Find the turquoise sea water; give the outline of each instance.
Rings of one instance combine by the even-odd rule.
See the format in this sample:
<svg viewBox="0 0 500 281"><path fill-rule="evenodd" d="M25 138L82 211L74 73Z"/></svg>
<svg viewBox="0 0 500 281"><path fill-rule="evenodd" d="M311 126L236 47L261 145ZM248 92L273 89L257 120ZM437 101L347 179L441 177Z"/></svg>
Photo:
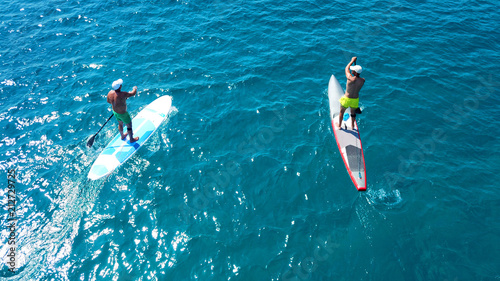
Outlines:
<svg viewBox="0 0 500 281"><path fill-rule="evenodd" d="M500 107L498 69L500 62L499 1L247 1L239 0L219 1L47 1L13 1L1 3L0 47L0 165L5 182L0 190L2 206L1 217L0 280L457 280L500 280L500 175ZM106 125L90 149L85 144L111 114L105 98L113 80L123 78L125 91L138 86L138 95L127 102L133 116L159 96L172 95L174 112L140 151L105 180L87 182L87 174L94 160L116 133L116 121ZM367 192L358 193L347 174L335 142L329 118L327 87L330 75L334 73L345 86L344 68L352 56L357 56L367 82L360 95L364 111L358 122L364 147L368 184ZM16 273L9 272L8 170L16 169Z"/></svg>

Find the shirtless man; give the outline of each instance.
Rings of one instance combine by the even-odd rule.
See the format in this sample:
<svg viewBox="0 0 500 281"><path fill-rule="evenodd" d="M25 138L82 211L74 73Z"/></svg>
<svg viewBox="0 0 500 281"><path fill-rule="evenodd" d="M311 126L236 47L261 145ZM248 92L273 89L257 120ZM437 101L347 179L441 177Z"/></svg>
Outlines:
<svg viewBox="0 0 500 281"><path fill-rule="evenodd" d="M121 91L123 81L124 80L120 79L113 82L112 86L113 90L109 91L107 98L107 102L112 105L113 113L119 123L118 128L122 140L125 140L128 134L131 143L136 142L140 137L133 137L132 125L132 121L130 116L127 110L126 99L135 95L137 91L136 85L131 92L127 92ZM123 124L125 123L127 127L127 133L123 134Z"/></svg>
<svg viewBox="0 0 500 281"><path fill-rule="evenodd" d="M346 109L351 106L351 113L352 127L354 130L354 125L356 116L356 112L359 107L359 92L364 84L366 80L359 75L362 71L362 67L358 65L351 66L357 61L357 57L353 57L350 62L345 68L345 72L347 79L346 91L345 95L341 97L339 101L341 105L338 126L340 130L341 128L342 120ZM352 76L350 70L352 70Z"/></svg>

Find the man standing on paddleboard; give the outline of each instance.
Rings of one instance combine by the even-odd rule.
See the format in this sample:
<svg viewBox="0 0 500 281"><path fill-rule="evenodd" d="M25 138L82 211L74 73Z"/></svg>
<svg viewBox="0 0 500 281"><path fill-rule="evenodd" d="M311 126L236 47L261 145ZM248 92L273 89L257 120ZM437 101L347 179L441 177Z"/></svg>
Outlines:
<svg viewBox="0 0 500 281"><path fill-rule="evenodd" d="M357 61L357 57L353 57L350 62L345 68L345 72L347 79L346 91L339 101L341 105L338 126L340 130L341 128L342 120L346 109L351 106L351 112L352 128L354 128L356 113L362 113L359 109L359 92L364 84L365 80L364 78L361 78L359 74L362 72L362 67L358 65L351 65Z"/></svg>
<svg viewBox="0 0 500 281"><path fill-rule="evenodd" d="M115 116L119 123L118 128L122 140L125 140L128 134L131 143L136 142L140 137L133 137L132 123L131 117L127 111L126 99L135 95L137 91L137 86L135 86L131 92L127 92L121 91L123 81L124 80L120 79L113 82L112 86L113 90L109 91L107 98L107 102L111 104L114 116ZM127 128L127 133L123 134L123 124L126 124Z"/></svg>

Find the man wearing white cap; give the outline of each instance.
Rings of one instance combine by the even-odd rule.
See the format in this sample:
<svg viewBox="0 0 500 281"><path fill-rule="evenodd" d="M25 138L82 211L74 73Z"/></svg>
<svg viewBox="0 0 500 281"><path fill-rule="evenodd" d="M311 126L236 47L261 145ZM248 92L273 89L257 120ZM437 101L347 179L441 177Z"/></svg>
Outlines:
<svg viewBox="0 0 500 281"><path fill-rule="evenodd" d="M137 91L136 85L131 92L120 91L124 80L120 79L113 82L112 85L113 90L109 91L107 98L108 103L112 104L113 113L119 123L118 127L122 140L125 140L128 134L131 143L135 142L140 138L138 137L133 138L132 121L128 112L127 111L126 99L135 95ZM123 124L126 124L127 128L127 133L123 133Z"/></svg>
<svg viewBox="0 0 500 281"><path fill-rule="evenodd" d="M341 97L339 101L341 105L338 125L340 130L341 128L342 120L346 109L351 107L351 113L352 127L354 130L354 124L356 116L356 112L361 113L359 109L359 92L364 84L365 80L364 78L361 78L359 74L362 72L362 67L358 65L351 65L357 61L357 57L353 57L350 62L345 69L345 73L347 78L347 82L345 95ZM349 72L352 71L352 74Z"/></svg>

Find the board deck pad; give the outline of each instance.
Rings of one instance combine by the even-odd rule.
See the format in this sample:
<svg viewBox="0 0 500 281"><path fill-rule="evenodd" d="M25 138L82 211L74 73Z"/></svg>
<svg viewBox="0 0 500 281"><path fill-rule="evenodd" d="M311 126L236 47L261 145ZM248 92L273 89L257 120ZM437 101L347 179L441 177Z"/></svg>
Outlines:
<svg viewBox="0 0 500 281"><path fill-rule="evenodd" d="M340 130L338 127L338 123L340 111L340 104L339 99L345 94L337 79L332 75L329 82L328 92L330 108L330 116L335 137L339 150L349 175L356 188L360 191L366 190L366 173L363 149L362 148L361 140L356 120L354 123L354 128L352 128L352 122L350 114L350 108L346 110L342 119L342 125Z"/></svg>
<svg viewBox="0 0 500 281"><path fill-rule="evenodd" d="M345 152L347 156L347 161L350 168L353 173L362 172L364 171L364 167L361 166L360 155L362 153L361 149L355 146L351 145L347 145L345 148Z"/></svg>
<svg viewBox="0 0 500 281"><path fill-rule="evenodd" d="M132 119L132 122L134 137L138 136L139 140L131 144L128 135L126 140L121 140L121 135L118 133L109 143L100 154L93 164L87 177L92 180L96 180L109 174L119 166L129 159L152 135L167 117L170 111L172 99L170 96L162 96L152 102Z"/></svg>

